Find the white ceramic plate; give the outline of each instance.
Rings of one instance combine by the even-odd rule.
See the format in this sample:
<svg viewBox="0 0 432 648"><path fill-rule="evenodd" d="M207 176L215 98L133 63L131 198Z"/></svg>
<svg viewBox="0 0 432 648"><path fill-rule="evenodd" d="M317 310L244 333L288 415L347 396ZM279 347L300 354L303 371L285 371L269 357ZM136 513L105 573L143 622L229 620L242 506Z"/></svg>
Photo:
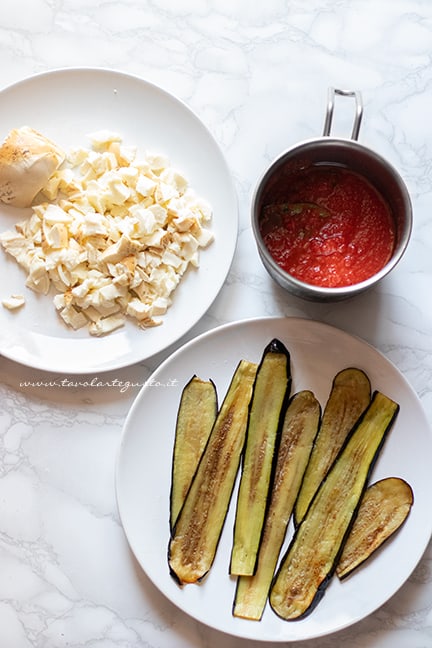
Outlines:
<svg viewBox="0 0 432 648"><path fill-rule="evenodd" d="M193 189L211 204L213 211L212 228L216 239L202 254L199 271L189 271L175 292L173 304L166 315L162 326L142 331L133 322L104 338L92 338L87 331L72 331L65 326L56 313L50 296L40 296L25 288L25 272L0 248L0 300L14 293L25 294L28 303L18 312L10 312L0 306L0 352L11 359L36 368L69 373L81 373L115 369L144 359L168 347L189 330L205 313L218 293L228 273L236 245L238 224L237 201L231 177L222 153L211 134L189 108L165 91L139 78L110 70L96 69L64 69L37 75L0 91L0 141L12 128L28 124L66 148L79 145L89 146L88 133L103 129L119 132L126 144L135 145L142 151L165 153L173 165L185 175ZM15 222L27 217L29 210L19 210L0 204L0 231L12 228Z"/></svg>
<svg viewBox="0 0 432 648"><path fill-rule="evenodd" d="M432 484L431 468L423 458L432 456L432 436L420 401L401 373L379 352L364 342L335 328L312 321L293 318L266 318L245 321L223 326L204 334L183 346L160 366L138 396L126 420L117 460L116 483L119 512L130 546L138 561L150 579L174 604L196 619L218 630L248 639L283 642L319 637L346 627L370 614L390 598L410 575L424 552L432 532L432 508L429 503ZM381 390L400 404L400 412L374 469L372 480L388 476L404 477L413 487L415 501L405 525L368 564L342 584L334 577L323 599L311 614L303 620L288 622L279 619L268 606L260 622L232 618L231 610L236 583L228 576L235 502L235 494L228 514L214 565L204 583L179 588L168 573L167 550L169 535L169 500L171 461L177 410L182 388L193 374L214 379L221 401L240 358L258 362L265 346L274 337L280 338L290 351L293 377L293 392L306 388L312 389L321 403L325 405L335 373L349 365L365 369L371 380L372 388Z"/></svg>

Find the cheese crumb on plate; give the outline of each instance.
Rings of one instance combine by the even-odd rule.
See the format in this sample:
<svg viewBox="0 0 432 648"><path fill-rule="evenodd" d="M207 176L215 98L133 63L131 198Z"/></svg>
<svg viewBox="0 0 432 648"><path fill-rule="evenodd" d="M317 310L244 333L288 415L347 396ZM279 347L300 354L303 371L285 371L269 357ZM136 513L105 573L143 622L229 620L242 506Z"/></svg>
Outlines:
<svg viewBox="0 0 432 648"><path fill-rule="evenodd" d="M12 311L16 310L20 308L25 304L25 300L24 296L20 295L11 295L11 296L2 300L2 306L8 310Z"/></svg>

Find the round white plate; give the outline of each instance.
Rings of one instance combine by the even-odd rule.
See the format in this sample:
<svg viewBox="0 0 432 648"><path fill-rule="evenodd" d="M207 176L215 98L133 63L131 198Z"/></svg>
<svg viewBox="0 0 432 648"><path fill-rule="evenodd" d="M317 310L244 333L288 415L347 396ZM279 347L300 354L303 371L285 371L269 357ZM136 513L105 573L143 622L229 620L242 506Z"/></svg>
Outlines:
<svg viewBox="0 0 432 648"><path fill-rule="evenodd" d="M125 144L137 146L139 150L162 153L168 156L172 165L184 174L193 189L210 203L213 211L212 229L216 240L201 254L200 269L188 271L174 295L173 304L168 311L161 326L145 330L140 329L132 322L104 338L93 338L86 330L72 331L65 326L56 313L51 296L37 295L25 287L26 273L0 248L1 300L13 294L24 294L28 303L19 311L11 312L0 306L0 353L11 359L35 368L72 373L81 373L116 369L142 360L168 347L188 331L205 313L217 295L227 275L234 254L238 228L237 200L231 176L223 156L212 135L188 107L165 91L139 78L111 70L85 68L56 70L32 77L0 91L0 141L13 128L28 124L67 149L73 146L89 146L88 133L104 129L121 133ZM0 204L0 232L12 228L15 223L27 217L31 210L19 210Z"/></svg>
<svg viewBox="0 0 432 648"><path fill-rule="evenodd" d="M424 552L432 532L432 508L430 504L432 481L430 467L423 457L432 457L432 435L420 401L401 373L381 354L363 341L337 329L317 322L293 318L265 318L244 321L217 328L196 338L175 352L156 370L148 384L143 387L130 411L125 423L116 466L116 487L120 516L131 548L141 566L156 587L177 606L196 619L218 630L248 639L283 642L319 637L346 627L370 614L391 597L410 575ZM236 582L228 576L236 493L233 497L214 564L207 578L201 584L178 587L169 574L167 559L169 535L169 501L172 453L177 411L182 389L193 374L214 380L222 401L237 363L243 358L258 362L267 343L274 337L279 338L290 350L293 381L292 393L305 388L312 389L324 407L335 374L345 367L356 366L365 370L370 378L373 390L380 390L400 404L400 412L374 468L372 480L388 476L398 476L406 479L414 490L414 504L405 524L370 561L343 583L333 578L322 601L307 618L293 622L282 621L268 606L260 622L234 618L231 612Z"/></svg>

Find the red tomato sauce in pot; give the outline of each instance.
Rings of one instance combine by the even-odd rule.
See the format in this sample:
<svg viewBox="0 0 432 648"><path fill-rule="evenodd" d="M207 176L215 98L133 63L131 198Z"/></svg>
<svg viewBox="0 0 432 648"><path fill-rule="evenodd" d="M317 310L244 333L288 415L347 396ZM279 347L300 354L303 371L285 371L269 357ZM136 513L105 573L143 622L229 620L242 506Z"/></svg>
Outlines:
<svg viewBox="0 0 432 648"><path fill-rule="evenodd" d="M362 176L345 168L329 165L316 165L285 177L283 183L273 196L268 197L261 213L260 231L268 251L282 269L303 282L323 287L341 287L356 284L369 278L381 269L390 259L394 248L396 235L394 222L390 208L377 190Z"/></svg>

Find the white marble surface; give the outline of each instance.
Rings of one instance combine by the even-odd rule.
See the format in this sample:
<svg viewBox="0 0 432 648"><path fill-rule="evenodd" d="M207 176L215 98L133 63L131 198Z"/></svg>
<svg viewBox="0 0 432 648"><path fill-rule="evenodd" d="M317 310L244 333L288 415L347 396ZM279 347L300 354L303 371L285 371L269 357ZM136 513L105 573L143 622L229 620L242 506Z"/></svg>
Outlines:
<svg viewBox="0 0 432 648"><path fill-rule="evenodd" d="M184 100L209 128L221 146L232 171L239 199L240 227L237 251L227 281L212 307L186 339L227 321L265 315L301 316L329 323L365 339L383 352L404 373L420 397L429 419L432 415L432 303L429 296L432 277L431 163L432 155L432 5L429 0L268 0L264 3L247 0L2 0L0 15L0 84L1 88L32 74L59 67L108 67L142 76ZM251 644L200 625L175 608L151 585L131 556L117 513L114 488L114 465L122 424L139 388L24 387L23 382L53 378L0 357L0 647L5 648L101 647L106 648L243 648ZM321 135L327 86L361 89L366 113L359 139L394 163L407 182L414 205L414 229L408 252L394 273L371 292L346 303L331 305L307 303L288 295L272 283L259 262L251 233L249 210L251 193L260 173L279 152L303 138ZM408 582L381 608L365 620L330 637L300 643L305 648L429 648L432 644L432 551L430 546ZM103 379L142 383L166 354L107 375ZM349 126L341 118L340 131Z"/></svg>

